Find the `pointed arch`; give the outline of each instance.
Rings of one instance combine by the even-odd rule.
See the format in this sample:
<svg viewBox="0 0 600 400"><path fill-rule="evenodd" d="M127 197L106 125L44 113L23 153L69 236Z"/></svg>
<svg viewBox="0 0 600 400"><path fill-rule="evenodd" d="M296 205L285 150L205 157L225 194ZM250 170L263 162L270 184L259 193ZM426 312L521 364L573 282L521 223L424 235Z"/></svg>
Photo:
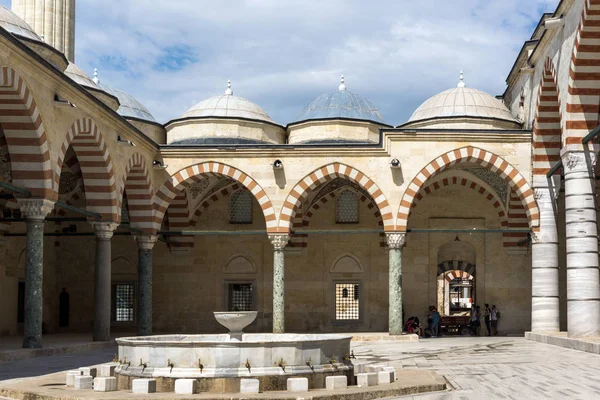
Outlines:
<svg viewBox="0 0 600 400"><path fill-rule="evenodd" d="M89 118L84 118L75 122L67 133L58 155L54 177L54 187L57 192L60 181L60 176L68 147L72 146L79 163L84 183L84 190L86 194L86 208L90 211L100 213L104 220L120 222L120 212L118 208L117 191L117 184L115 178L110 154L100 130L93 120Z"/></svg>
<svg viewBox="0 0 600 400"><path fill-rule="evenodd" d="M570 65L569 84L565 117L565 127L563 145L573 150L583 151L582 139L592 130L598 126L598 118L600 110L600 75L597 71L600 66L600 48L597 44L598 38L598 17L600 13L600 0L584 0L584 5L576 36Z"/></svg>
<svg viewBox="0 0 600 400"><path fill-rule="evenodd" d="M519 197L525 207L531 229L539 227L539 210L535 200L533 191L525 178L511 165L507 161L495 154L479 148L469 146L458 149L452 150L436 158L419 172L407 187L399 207L396 230L401 231L407 231L409 213L415 197L428 180L449 167L463 163L472 163L487 168L498 175L510 185Z"/></svg>
<svg viewBox="0 0 600 400"><path fill-rule="evenodd" d="M196 208L192 216L190 225L194 226L197 224L202 213L212 205L221 199L227 197L244 186L236 182L226 187L218 191L217 191L201 201Z"/></svg>
<svg viewBox="0 0 600 400"><path fill-rule="evenodd" d="M363 187L370 195L374 200L380 211L384 224L384 230L391 231L394 229L394 220L391 208L385 196L379 187L370 178L360 171L347 165L335 162L324 166L312 172L299 181L290 192L285 201L279 217L278 231L288 233L291 231L291 223L302 200L315 188L323 183L330 181L336 178L345 178Z"/></svg>
<svg viewBox="0 0 600 400"><path fill-rule="evenodd" d="M134 153L128 162L124 176L120 186L118 210L120 221L124 195L127 192L127 201L129 217L129 221L132 228L140 229L145 233L152 233L152 218L153 214L152 201L152 192L147 165L145 159L138 153Z"/></svg>
<svg viewBox="0 0 600 400"><path fill-rule="evenodd" d="M12 173L12 180L14 185L26 188L31 192L34 197L43 197L51 199L57 199L58 195L53 186L52 177L51 159L47 137L41 115L33 95L26 83L16 71L9 67L0 67L0 124L11 156L10 162Z"/></svg>
<svg viewBox="0 0 600 400"><path fill-rule="evenodd" d="M167 215L168 221L167 225L169 230L180 231L189 229L191 225L189 202L187 190L182 189L172 201L167 211ZM169 239L169 246L171 250L186 250L194 247L195 238L192 236L171 236Z"/></svg>
<svg viewBox="0 0 600 400"><path fill-rule="evenodd" d="M250 176L234 167L217 162L205 162L184 168L173 175L158 189L153 198L154 217L153 226L156 231L160 229L161 222L169 205L179 192L190 184L200 180L207 175L226 176L238 182L248 189L256 199L261 207L266 222L267 232L277 232L277 222L275 212L271 202L263 188Z"/></svg>
<svg viewBox="0 0 600 400"><path fill-rule="evenodd" d="M539 176L544 176L556 162L560 161L560 152L562 144L561 139L562 135L559 90L557 85L554 65L551 59L547 58L544 65L544 69L538 93L538 99L536 112L533 129L532 155L533 165L533 174Z"/></svg>

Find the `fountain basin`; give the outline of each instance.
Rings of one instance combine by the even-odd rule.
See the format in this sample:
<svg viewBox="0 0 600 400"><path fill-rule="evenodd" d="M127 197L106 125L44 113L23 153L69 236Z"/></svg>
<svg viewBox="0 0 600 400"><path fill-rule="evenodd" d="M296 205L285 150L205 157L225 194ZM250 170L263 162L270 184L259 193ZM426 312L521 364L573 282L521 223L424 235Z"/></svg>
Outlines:
<svg viewBox="0 0 600 400"><path fill-rule="evenodd" d="M261 380L261 390L285 390L287 378L291 376L304 376L309 378L309 388L323 388L325 384L325 377L332 375L345 375L352 379L353 375L353 366L349 359L351 336L332 334L244 334L241 341L230 341L230 335L173 335L121 338L116 339L119 349L118 359L122 362L115 371L120 389L129 389L133 378L156 378L158 391L173 391L174 379L189 378L198 380L202 391L217 392L238 392L240 378L255 378Z"/></svg>
<svg viewBox="0 0 600 400"><path fill-rule="evenodd" d="M243 329L250 324L255 320L257 315L257 311L250 311L248 312L214 312L215 319L222 325L230 330L230 335L239 335L243 333Z"/></svg>

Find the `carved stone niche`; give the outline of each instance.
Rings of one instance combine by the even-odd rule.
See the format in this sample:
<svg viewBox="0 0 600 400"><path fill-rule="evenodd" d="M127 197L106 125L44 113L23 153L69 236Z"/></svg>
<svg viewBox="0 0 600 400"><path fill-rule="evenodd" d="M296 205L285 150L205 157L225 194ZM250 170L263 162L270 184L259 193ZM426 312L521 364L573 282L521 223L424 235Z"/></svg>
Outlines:
<svg viewBox="0 0 600 400"><path fill-rule="evenodd" d="M336 258L332 264L330 271L332 273L363 273L364 269L359 259L355 256L351 254L344 254Z"/></svg>
<svg viewBox="0 0 600 400"><path fill-rule="evenodd" d="M225 265L222 271L225 274L253 274L257 272L255 265L250 259L245 256L241 255L235 255L228 260Z"/></svg>

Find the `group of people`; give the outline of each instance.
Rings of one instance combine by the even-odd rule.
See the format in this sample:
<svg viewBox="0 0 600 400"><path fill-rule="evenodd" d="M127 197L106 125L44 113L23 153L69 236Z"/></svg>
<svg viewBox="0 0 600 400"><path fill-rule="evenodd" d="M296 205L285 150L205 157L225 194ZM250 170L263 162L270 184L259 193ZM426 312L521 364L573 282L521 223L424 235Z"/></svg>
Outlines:
<svg viewBox="0 0 600 400"><path fill-rule="evenodd" d="M486 302L483 311L476 305L472 305L470 314L469 327L472 336L480 336L481 322L482 316L487 330L487 336L498 335L498 321L500 317L500 313L494 304L490 307ZM439 337L441 334L440 324L441 320L441 315L435 306L429 306L428 324L427 328L423 328L418 317L414 316L409 317L404 326L404 330L409 333L415 333L422 337Z"/></svg>
<svg viewBox="0 0 600 400"><path fill-rule="evenodd" d="M497 309L495 305L490 308L489 304L485 303L483 313L483 318L486 328L487 332L487 336L498 335L498 321L500 317L500 313ZM472 336L480 336L481 322L482 312L480 306L474 305L471 307L470 320L470 328Z"/></svg>

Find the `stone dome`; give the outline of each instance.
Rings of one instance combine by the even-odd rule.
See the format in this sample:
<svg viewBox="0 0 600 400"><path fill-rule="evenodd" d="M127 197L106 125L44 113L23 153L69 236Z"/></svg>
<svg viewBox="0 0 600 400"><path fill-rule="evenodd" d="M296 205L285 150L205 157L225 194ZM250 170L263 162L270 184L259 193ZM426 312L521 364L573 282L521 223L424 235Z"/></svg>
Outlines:
<svg viewBox="0 0 600 400"><path fill-rule="evenodd" d="M120 104L119 108L117 109L117 113L123 117L128 118L134 118L151 122L156 122L156 120L145 106L129 94L123 91L103 84L97 81L97 87L102 90L118 99Z"/></svg>
<svg viewBox="0 0 600 400"><path fill-rule="evenodd" d="M501 120L515 123L519 122L511 113L507 107L499 100L487 93L476 89L465 87L462 72L458 87L447 90L432 97L425 101L413 114L407 123L410 123L435 119L454 118L462 117L467 118L477 118Z"/></svg>
<svg viewBox="0 0 600 400"><path fill-rule="evenodd" d="M13 12L5 6L0 6L0 26L5 29L9 32L16 35L26 38L38 41L43 42L40 36L36 34L34 30L23 20L19 17Z"/></svg>
<svg viewBox="0 0 600 400"><path fill-rule="evenodd" d="M296 123L312 120L341 119L363 120L380 124L387 125L376 106L371 102L362 96L347 90L343 77L342 75L341 83L337 91L323 94L319 96L309 103L300 113L296 119Z"/></svg>
<svg viewBox="0 0 600 400"><path fill-rule="evenodd" d="M86 87L95 89L99 89L97 85L92 78L91 78L79 67L75 64L70 61L64 73L68 76L74 81L80 85Z"/></svg>
<svg viewBox="0 0 600 400"><path fill-rule="evenodd" d="M183 114L181 118L205 118L209 117L228 118L236 118L247 119L271 123L275 123L261 107L254 103L242 97L234 96L231 87L231 82L228 80L228 87L224 94L206 99L195 105Z"/></svg>

